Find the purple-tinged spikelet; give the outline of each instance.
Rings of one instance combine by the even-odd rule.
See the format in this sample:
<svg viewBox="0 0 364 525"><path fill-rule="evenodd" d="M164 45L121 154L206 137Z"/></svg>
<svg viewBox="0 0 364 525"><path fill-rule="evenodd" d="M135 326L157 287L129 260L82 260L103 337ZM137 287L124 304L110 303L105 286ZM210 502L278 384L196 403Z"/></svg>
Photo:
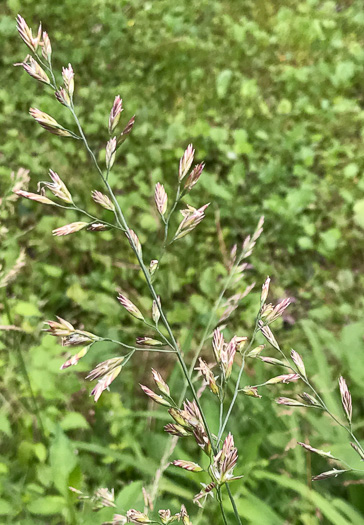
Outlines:
<svg viewBox="0 0 364 525"><path fill-rule="evenodd" d="M183 237L191 231L204 219L205 215L204 213L206 208L211 204L209 203L200 208L196 209L191 206L187 205L187 209L181 211L181 213L184 217L179 226L173 240L174 241Z"/></svg>
<svg viewBox="0 0 364 525"><path fill-rule="evenodd" d="M60 87L59 90L55 91L55 96L58 101L63 105L70 108L71 100L68 93L66 89L62 87Z"/></svg>
<svg viewBox="0 0 364 525"><path fill-rule="evenodd" d="M118 299L119 301L124 308L132 315L138 319L143 320L144 320L144 317L138 308L124 295L120 293L119 292Z"/></svg>
<svg viewBox="0 0 364 525"><path fill-rule="evenodd" d="M212 345L216 361L219 364L221 360L221 353L223 349L224 345L224 339L223 335L219 329L220 328L214 329Z"/></svg>
<svg viewBox="0 0 364 525"><path fill-rule="evenodd" d="M92 197L95 202L100 205L104 208L111 211L114 211L115 209L114 205L108 196L100 192L100 191L95 190L93 191L92 192Z"/></svg>
<svg viewBox="0 0 364 525"><path fill-rule="evenodd" d="M176 460L171 463L175 466L192 472L199 472L203 471L202 467L195 463L190 461L180 460Z"/></svg>
<svg viewBox="0 0 364 525"><path fill-rule="evenodd" d="M119 121L121 113L123 110L121 96L117 95L114 100L114 102L110 112L109 120L108 125L108 129L110 134L110 136L116 127Z"/></svg>
<svg viewBox="0 0 364 525"><path fill-rule="evenodd" d="M160 215L164 216L165 213L167 208L167 200L168 200L166 191L165 190L163 185L158 182L156 185L155 190L154 199L155 197L155 202L157 209L160 214Z"/></svg>
<svg viewBox="0 0 364 525"><path fill-rule="evenodd" d="M158 404L163 405L161 406L166 406L170 407L171 405L169 402L160 395L157 394L147 387L147 386L140 384L140 386L144 393L148 396L154 401Z"/></svg>
<svg viewBox="0 0 364 525"><path fill-rule="evenodd" d="M136 344L137 344L141 346L165 346L165 343L162 342L158 340L148 337L137 337L136 340Z"/></svg>
<svg viewBox="0 0 364 525"><path fill-rule="evenodd" d="M212 482L207 485L203 484L204 483L201 484L203 488L199 493L194 496L193 501L196 504L202 509L202 505L200 501L202 499L206 500L207 496L210 495L213 497L213 491L216 486L216 483Z"/></svg>
<svg viewBox="0 0 364 525"><path fill-rule="evenodd" d="M61 365L60 369L62 370L74 365L77 365L78 361L87 354L88 350L91 347L87 346L83 348L78 352Z"/></svg>
<svg viewBox="0 0 364 525"><path fill-rule="evenodd" d="M48 85L50 84L49 78L46 73L40 65L29 55L28 55L22 63L15 64L15 66L22 66L25 71L32 77L37 80Z"/></svg>
<svg viewBox="0 0 364 525"><path fill-rule="evenodd" d="M46 113L39 110L35 108L30 108L29 112L32 117L45 129L50 132L56 135L66 137L72 137L71 133L60 125L55 119Z"/></svg>
<svg viewBox="0 0 364 525"><path fill-rule="evenodd" d="M297 368L297 369L301 376L302 376L305 378L307 377L305 367L302 358L299 353L292 349L291 352L291 357L293 361Z"/></svg>
<svg viewBox="0 0 364 525"><path fill-rule="evenodd" d="M195 167L190 174L185 184L185 190L190 191L192 188L198 181L200 177L205 166L204 162L199 164L195 166Z"/></svg>
<svg viewBox="0 0 364 525"><path fill-rule="evenodd" d="M179 167L179 182L181 182L188 172L192 164L194 156L195 151L193 148L192 144L189 144L183 155L180 160Z"/></svg>
<svg viewBox="0 0 364 525"><path fill-rule="evenodd" d="M306 450L310 452L315 453L323 457L326 457L332 459L337 459L330 453L332 452L326 452L322 450L314 448L308 444L301 442L296 443Z"/></svg>
<svg viewBox="0 0 364 525"><path fill-rule="evenodd" d="M52 180L52 183L48 182L41 181L37 187L44 186L48 189L57 197L67 203L73 203L72 197L69 191L57 173L50 169L49 171L49 175Z"/></svg>
<svg viewBox="0 0 364 525"><path fill-rule="evenodd" d="M127 511L127 521L128 523L141 524L146 524L153 523L148 517L147 515L141 512L134 509L131 509Z"/></svg>
<svg viewBox="0 0 364 525"><path fill-rule="evenodd" d="M32 31L28 26L23 18L18 13L17 18L17 29L22 39L32 52L36 52L40 43L41 37L41 23L39 26L37 36L33 38Z"/></svg>
<svg viewBox="0 0 364 525"><path fill-rule="evenodd" d="M272 378L265 382L264 385L275 384L282 383L286 384L292 382L298 381L301 377L297 374L283 374L285 375L280 375Z"/></svg>
<svg viewBox="0 0 364 525"><path fill-rule="evenodd" d="M116 151L116 137L112 137L107 143L106 148L106 164L107 170L110 170L114 164Z"/></svg>
<svg viewBox="0 0 364 525"><path fill-rule="evenodd" d="M261 398L262 396L258 394L258 390L257 387L253 386L245 386L244 388L240 390L243 394L250 397Z"/></svg>
<svg viewBox="0 0 364 525"><path fill-rule="evenodd" d="M16 190L13 192L19 196L44 204L52 205L56 205L55 204L54 202L43 195L29 192L22 190Z"/></svg>
<svg viewBox="0 0 364 525"><path fill-rule="evenodd" d="M280 398L276 399L277 404L294 407L305 407L308 406L294 399L289 398L285 397L278 397Z"/></svg>
<svg viewBox="0 0 364 525"><path fill-rule="evenodd" d="M133 128L135 121L135 116L133 116L129 121L126 126L122 132L119 136L117 140L117 147L119 147L126 139L131 132Z"/></svg>
<svg viewBox="0 0 364 525"><path fill-rule="evenodd" d="M269 290L270 280L269 276L268 276L262 287L261 298L261 304L264 304L267 298Z"/></svg>
<svg viewBox="0 0 364 525"><path fill-rule="evenodd" d="M342 403L349 424L351 424L352 416L352 400L351 395L346 383L345 379L341 376L339 379L339 384Z"/></svg>
<svg viewBox="0 0 364 525"><path fill-rule="evenodd" d="M93 395L96 403L104 390L107 389L114 380L120 373L122 368L122 361L124 360L123 356L118 358L110 359L99 364L95 369L90 372L86 378L90 380L98 379L98 383L92 390L90 395Z"/></svg>
<svg viewBox="0 0 364 525"><path fill-rule="evenodd" d="M87 227L89 223L78 221L80 222L76 222L65 225L54 230L52 232L54 236L63 236L71 234L79 231Z"/></svg>
<svg viewBox="0 0 364 525"><path fill-rule="evenodd" d="M136 234L133 230L129 229L129 230L126 234L128 238L129 242L132 247L136 252L141 259L142 255L142 249L141 244Z"/></svg>
<svg viewBox="0 0 364 525"><path fill-rule="evenodd" d="M160 309L161 301L159 296L158 295L157 301L153 300L152 309L152 318L155 324L158 324L160 317Z"/></svg>
<svg viewBox="0 0 364 525"><path fill-rule="evenodd" d="M51 43L47 32L44 31L43 34L43 39L41 43L42 49L42 55L49 63L51 59L52 50Z"/></svg>
<svg viewBox="0 0 364 525"><path fill-rule="evenodd" d="M312 478L312 481L319 481L334 477L338 477L337 476L346 472L348 471L346 470L342 470L332 469L334 470L327 471L320 474Z"/></svg>
<svg viewBox="0 0 364 525"><path fill-rule="evenodd" d="M72 99L74 91L74 72L72 67L70 63L69 63L67 67L63 67L62 70L62 75L64 83L65 88L69 95L71 99Z"/></svg>
<svg viewBox="0 0 364 525"><path fill-rule="evenodd" d="M165 395L169 397L170 395L170 390L167 384L164 380L159 372L152 368L152 372L153 378L160 392Z"/></svg>

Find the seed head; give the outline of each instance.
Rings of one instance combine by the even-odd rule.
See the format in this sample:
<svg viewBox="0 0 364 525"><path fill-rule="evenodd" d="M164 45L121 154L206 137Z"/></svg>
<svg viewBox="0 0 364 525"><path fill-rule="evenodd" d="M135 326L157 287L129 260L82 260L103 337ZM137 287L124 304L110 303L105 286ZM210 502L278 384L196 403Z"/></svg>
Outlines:
<svg viewBox="0 0 364 525"><path fill-rule="evenodd" d="M153 276L158 266L158 260L151 260L149 267L149 272L151 276Z"/></svg>
<svg viewBox="0 0 364 525"><path fill-rule="evenodd" d="M121 371L122 367L123 357L118 358L113 358L98 364L96 368L90 372L86 378L90 380L98 379L98 383L91 392L94 397L96 403L104 390L108 388Z"/></svg>
<svg viewBox="0 0 364 525"><path fill-rule="evenodd" d="M219 328L218 328L214 330L212 343L214 355L215 355L216 362L219 364L221 360L221 353L223 349L224 345L224 339L223 335L220 331Z"/></svg>
<svg viewBox="0 0 364 525"><path fill-rule="evenodd" d="M270 282L270 278L268 276L262 287L261 298L261 304L264 304L266 300L268 295Z"/></svg>
<svg viewBox="0 0 364 525"><path fill-rule="evenodd" d="M261 398L262 396L258 394L258 390L257 387L253 386L246 386L240 391L245 395L246 395L250 397Z"/></svg>
<svg viewBox="0 0 364 525"><path fill-rule="evenodd" d="M332 469L334 470L327 471L320 474L312 478L312 481L317 481L324 480L329 478L336 477L339 475L344 473L348 471L346 470L342 470Z"/></svg>
<svg viewBox="0 0 364 525"><path fill-rule="evenodd" d="M57 315L58 322L54 321L48 321L44 322L50 327L45 331L49 333L53 336L59 337L59 336L63 337L68 336L75 332L76 330L72 324L62 318L58 316Z"/></svg>
<svg viewBox="0 0 364 525"><path fill-rule="evenodd" d="M92 197L95 202L100 205L104 208L111 211L114 211L115 209L114 205L108 196L100 192L100 191L95 190L93 191L92 192Z"/></svg>
<svg viewBox="0 0 364 525"><path fill-rule="evenodd" d="M164 343L158 340L148 337L139 337L136 339L136 343L141 346L164 346Z"/></svg>
<svg viewBox="0 0 364 525"><path fill-rule="evenodd" d="M300 379L300 376L297 374L286 374L284 375L280 375L272 378L265 382L264 385L273 384L283 383L286 384L292 382L294 382Z"/></svg>

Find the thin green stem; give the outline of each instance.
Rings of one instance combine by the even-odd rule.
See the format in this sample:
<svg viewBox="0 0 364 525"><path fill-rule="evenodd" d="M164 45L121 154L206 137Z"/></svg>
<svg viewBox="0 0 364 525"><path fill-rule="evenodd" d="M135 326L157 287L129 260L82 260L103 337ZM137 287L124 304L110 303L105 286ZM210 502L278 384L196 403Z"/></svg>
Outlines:
<svg viewBox="0 0 364 525"><path fill-rule="evenodd" d="M259 314L257 315L254 331L251 340L242 357L242 362L238 377L235 388L233 397L226 415L224 422L220 428L217 440L218 445L220 441L226 426L229 419L237 397L238 395L241 379L244 370L245 364L245 357L252 345L255 339L256 335L258 331L258 324Z"/></svg>
<svg viewBox="0 0 364 525"><path fill-rule="evenodd" d="M223 505L221 494L221 487L216 488L217 498L218 499L222 516L224 524L224 525L228 525ZM234 503L235 505L235 502Z"/></svg>
<svg viewBox="0 0 364 525"><path fill-rule="evenodd" d="M234 498L232 494L228 483L225 483L226 487L231 503L236 517L239 525L242 525L236 505Z"/></svg>
<svg viewBox="0 0 364 525"><path fill-rule="evenodd" d="M36 397L33 390L28 372L25 360L22 351L20 343L19 345L15 345L17 350L20 362L20 366L29 390L30 396L31 396L34 409L34 413L38 421L38 423L43 439L45 439L45 432L39 407L37 401ZM5 288L4 293L4 306L6 314L11 325L13 324L13 320L7 298Z"/></svg>

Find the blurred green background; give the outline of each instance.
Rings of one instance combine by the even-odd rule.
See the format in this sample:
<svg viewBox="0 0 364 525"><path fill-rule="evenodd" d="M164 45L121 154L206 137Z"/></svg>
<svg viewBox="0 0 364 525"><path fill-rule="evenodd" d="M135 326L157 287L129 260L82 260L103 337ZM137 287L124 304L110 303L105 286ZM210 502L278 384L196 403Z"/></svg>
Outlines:
<svg viewBox="0 0 364 525"><path fill-rule="evenodd" d="M0 4L1 83L0 92L1 117L0 190L2 197L12 186L10 173L23 166L31 171L30 191L36 191L37 181L46 180L49 167L60 174L80 205L108 220L109 212L100 212L89 196L92 189L102 190L98 177L79 143L47 134L29 117L28 107L38 107L73 129L68 113L45 89L13 64L22 60L28 51L14 29L18 11L35 30L40 19L51 38L55 71L71 62L75 71L77 109L92 144L103 163L108 116L115 95L120 94L124 102L123 123L136 113L136 124L115 165L111 179L125 213L141 239L146 260L157 258L163 232L153 202L154 183L162 182L171 196L176 184L179 159L188 143L194 142L198 161L206 160L206 170L186 202L197 207L211 201L205 221L192 234L173 245L162 266L157 286L171 323L187 356L195 349L221 285L226 254L235 242L241 243L263 213L266 224L242 287L256 281L256 289L245 299L231 320L230 332L250 336L259 300L260 285L268 274L272 277L270 300L295 297L285 322L275 324L275 333L287 354L292 346L302 354L310 376L342 419L337 383L340 373L346 377L354 400L354 428L363 438L364 328L363 274L364 186L364 6L362 1L274 0L125 1L121 0L3 0ZM83 217L23 200L2 199L0 233L2 273L9 272L23 248L27 262L14 281L0 289L0 325L21 328L1 331L0 490L0 522L6 524L90 524L112 519L112 508L93 514L88 506L78 506L69 485L90 493L98 487L114 487L118 511L142 507L141 487L151 481L169 440L162 428L169 419L163 410L149 404L138 388L139 381L151 385L150 366L158 369L178 394L183 381L172 357L144 355L129 365L95 406L84 377L95 364L116 354L113 345L97 345L74 369L58 370L67 354L57 341L42 332L43 321L59 315L87 330L131 343L145 331L116 302L116 289L122 289L146 312L152 303L124 236L83 232L61 239L53 238L50 230ZM359 463L344 434L317 412L285 409L274 404L274 397L300 392L299 385L278 385L262 391L263 399L239 398L230 427L239 450L238 474L245 474L242 481L231 486L244 524L363 524L364 514L364 488L353 475L318 483L311 489L310 476L332 467L320 457L309 457L295 442L307 440L355 464ZM194 524L220 523L214 501L199 518L191 500L205 477L169 468L162 482L158 507L176 510L185 502ZM281 372L255 362L247 368L243 384L257 384ZM182 440L171 458L199 460L194 444ZM209 392L204 393L204 405L215 432L216 407ZM212 360L209 343L203 353ZM226 500L229 523L234 521Z"/></svg>

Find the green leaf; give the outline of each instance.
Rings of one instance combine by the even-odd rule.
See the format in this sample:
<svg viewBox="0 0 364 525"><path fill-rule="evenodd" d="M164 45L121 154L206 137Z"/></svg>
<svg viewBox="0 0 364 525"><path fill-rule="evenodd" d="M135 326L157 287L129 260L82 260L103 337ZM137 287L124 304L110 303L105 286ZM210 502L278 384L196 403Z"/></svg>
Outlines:
<svg viewBox="0 0 364 525"><path fill-rule="evenodd" d="M233 72L229 69L224 69L226 70L221 71L217 77L216 82L216 89L218 97L219 98L221 99L225 97L227 93L231 80Z"/></svg>
<svg viewBox="0 0 364 525"><path fill-rule="evenodd" d="M50 462L53 474L54 483L61 494L68 495L69 477L72 471L78 463L73 449L69 440L58 425L56 433L50 448Z"/></svg>
<svg viewBox="0 0 364 525"><path fill-rule="evenodd" d="M354 220L357 225L364 229L364 199L360 199L362 200L357 201L354 206L353 208L354 214Z"/></svg>
<svg viewBox="0 0 364 525"><path fill-rule="evenodd" d="M66 506L66 502L64 498L60 496L45 496L32 501L27 507L28 511L33 514L46 515L51 515L61 513Z"/></svg>

